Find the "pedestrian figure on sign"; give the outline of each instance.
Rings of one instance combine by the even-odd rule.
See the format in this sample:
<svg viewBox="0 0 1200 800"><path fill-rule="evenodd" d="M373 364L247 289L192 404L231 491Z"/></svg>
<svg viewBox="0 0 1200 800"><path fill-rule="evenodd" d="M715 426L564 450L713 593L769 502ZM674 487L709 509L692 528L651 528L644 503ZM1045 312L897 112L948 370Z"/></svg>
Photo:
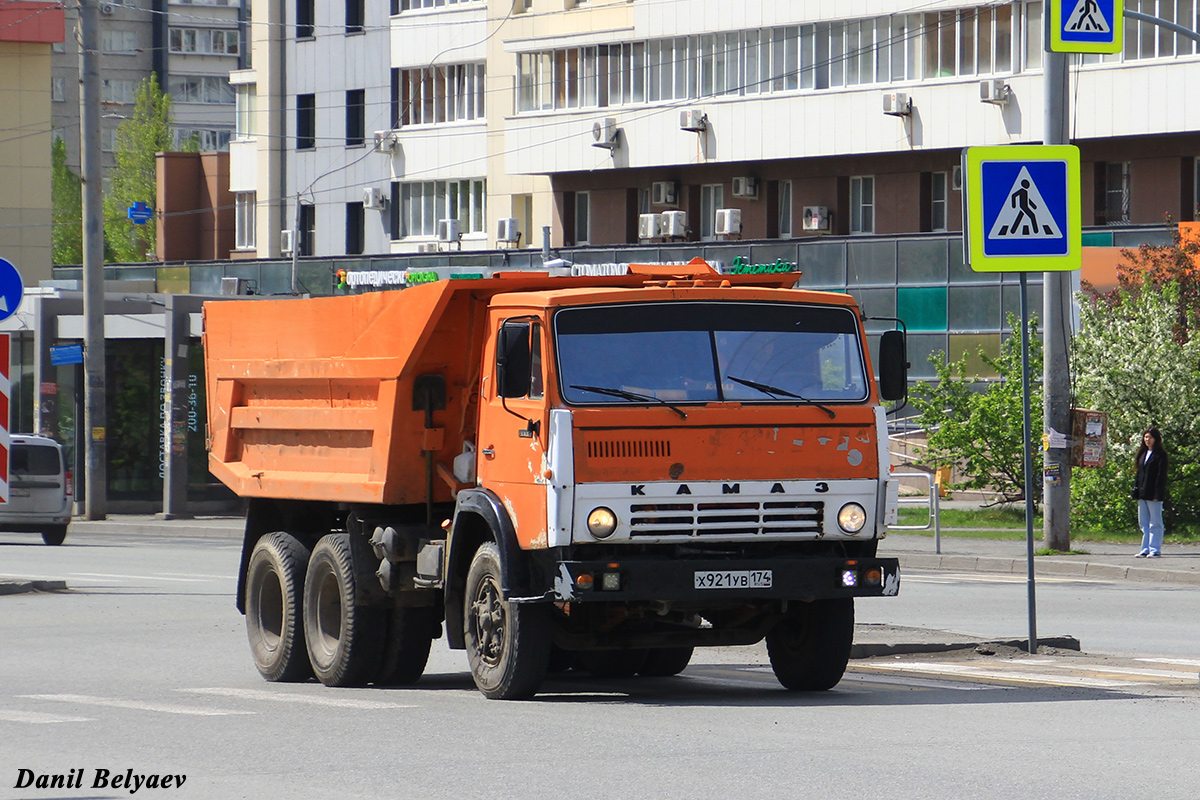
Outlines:
<svg viewBox="0 0 1200 800"><path fill-rule="evenodd" d="M1023 219L1027 220L1034 234L1038 234L1039 228L1035 211L1038 207L1036 203L1029 199L1029 193L1030 181L1021 179L1021 188L1016 190L1010 198L1010 206L1019 210L1007 232L1010 235L1028 235L1028 230L1023 234L1017 234ZM1001 236L1005 233L1002 229Z"/></svg>
<svg viewBox="0 0 1200 800"><path fill-rule="evenodd" d="M1068 26L1068 30L1077 31L1081 30L1086 31L1095 31L1104 30L1104 26L1095 19L1094 15L1099 12L1099 8L1095 0L1085 0L1082 8L1082 12L1075 23Z"/></svg>
<svg viewBox="0 0 1200 800"><path fill-rule="evenodd" d="M1163 525L1163 505L1166 495L1166 485L1168 462L1160 431L1156 428L1150 428L1145 431L1136 458L1136 477L1132 495L1138 502L1139 525L1143 534L1141 549L1136 557L1160 557L1164 530Z"/></svg>

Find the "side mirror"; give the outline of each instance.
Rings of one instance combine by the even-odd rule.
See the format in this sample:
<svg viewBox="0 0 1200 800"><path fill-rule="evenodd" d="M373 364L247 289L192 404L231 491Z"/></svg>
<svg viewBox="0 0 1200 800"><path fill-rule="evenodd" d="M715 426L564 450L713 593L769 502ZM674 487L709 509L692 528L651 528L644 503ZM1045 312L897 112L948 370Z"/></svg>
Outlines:
<svg viewBox="0 0 1200 800"><path fill-rule="evenodd" d="M531 349L530 340L531 324L527 321L510 321L503 323L500 329L497 346L497 360L496 373L498 396L506 398L513 397L524 397L529 395L531 386Z"/></svg>
<svg viewBox="0 0 1200 800"><path fill-rule="evenodd" d="M880 340L879 359L879 392L882 399L889 401L899 401L907 396L908 365L905 333L899 330L892 330L883 333Z"/></svg>

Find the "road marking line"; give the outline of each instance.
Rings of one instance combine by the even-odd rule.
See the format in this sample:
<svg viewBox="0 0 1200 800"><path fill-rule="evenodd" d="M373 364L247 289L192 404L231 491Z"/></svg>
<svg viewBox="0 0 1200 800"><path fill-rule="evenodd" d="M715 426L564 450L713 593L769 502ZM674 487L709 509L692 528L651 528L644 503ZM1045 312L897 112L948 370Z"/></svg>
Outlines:
<svg viewBox="0 0 1200 800"><path fill-rule="evenodd" d="M860 669L872 669L950 675L966 678L980 678L1023 683L1044 684L1094 688L1119 688L1128 686L1131 681L1094 678L1043 673L1022 673L983 669L967 665L925 663L920 665L906 664L887 664L863 665Z"/></svg>
<svg viewBox="0 0 1200 800"><path fill-rule="evenodd" d="M1195 681L1197 679L1191 673L1175 670L1165 670L1143 669L1109 666L1102 667L1087 667L1082 669L1098 675L1112 674L1117 675L1125 675L1137 677L1143 677L1149 680L1158 679L1163 679ZM1058 665L1064 668L1073 668L1066 665Z"/></svg>
<svg viewBox="0 0 1200 800"><path fill-rule="evenodd" d="M421 707L416 705L311 695L283 692L275 692L268 690L212 687L204 688L177 689L177 691L199 694L230 697L242 699L304 704L320 706L365 710L402 709L417 708Z"/></svg>
<svg viewBox="0 0 1200 800"><path fill-rule="evenodd" d="M1139 658L1135 660L1146 662L1178 665L1187 667L1200 668L1200 660L1190 659L1166 658Z"/></svg>
<svg viewBox="0 0 1200 800"><path fill-rule="evenodd" d="M94 720L90 718L57 715L37 712L25 712L0 709L0 721L17 722L33 724L49 724L71 722L89 722Z"/></svg>
<svg viewBox="0 0 1200 800"><path fill-rule="evenodd" d="M155 703L71 694L36 694L32 695L20 695L20 697L95 706L120 708L186 715L201 716L252 715L256 713L252 711L213 709L160 703Z"/></svg>
<svg viewBox="0 0 1200 800"><path fill-rule="evenodd" d="M68 576L74 577L115 579L138 580L155 580L173 582L181 582L190 583L209 582L209 579L203 578L179 578L148 575L108 574L102 573L89 573L80 572L76 573L68 573Z"/></svg>

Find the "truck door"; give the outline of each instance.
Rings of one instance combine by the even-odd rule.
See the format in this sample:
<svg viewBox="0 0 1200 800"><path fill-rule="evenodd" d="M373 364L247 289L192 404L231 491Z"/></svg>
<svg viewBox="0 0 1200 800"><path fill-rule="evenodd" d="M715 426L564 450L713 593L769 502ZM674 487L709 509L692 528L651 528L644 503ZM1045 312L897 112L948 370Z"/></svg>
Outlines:
<svg viewBox="0 0 1200 800"><path fill-rule="evenodd" d="M489 369L485 370L478 438L479 453L477 467L480 484L498 495L508 510L522 547L527 549L547 546L547 481L545 477L545 447L548 425L544 388L543 344L542 339L544 327L539 319L528 316L495 319L489 352Z"/></svg>

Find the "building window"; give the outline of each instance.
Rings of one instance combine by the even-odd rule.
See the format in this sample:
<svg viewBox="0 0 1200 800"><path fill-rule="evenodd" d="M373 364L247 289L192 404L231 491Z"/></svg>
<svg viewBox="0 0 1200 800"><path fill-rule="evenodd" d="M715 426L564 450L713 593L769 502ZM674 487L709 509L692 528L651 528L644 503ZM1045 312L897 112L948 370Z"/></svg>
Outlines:
<svg viewBox="0 0 1200 800"><path fill-rule="evenodd" d="M874 233L875 226L874 213L874 181L873 176L855 176L850 179L850 234L865 234Z"/></svg>
<svg viewBox="0 0 1200 800"><path fill-rule="evenodd" d="M346 217L345 226L346 234L345 253L350 256L364 253L365 227L365 221L364 206L362 202L351 202L346 204Z"/></svg>
<svg viewBox="0 0 1200 800"><path fill-rule="evenodd" d="M311 38L315 35L315 0L296 0L296 36L298 39Z"/></svg>
<svg viewBox="0 0 1200 800"><path fill-rule="evenodd" d="M396 116L405 125L442 123L466 120L481 119L485 116L485 68L483 64L460 64L394 71L393 96L399 105Z"/></svg>
<svg viewBox="0 0 1200 800"><path fill-rule="evenodd" d="M314 204L302 203L300 207L300 248L298 254L302 256L310 256L315 254L315 238L316 208Z"/></svg>
<svg viewBox="0 0 1200 800"><path fill-rule="evenodd" d="M716 211L723 207L723 186L719 184L703 185L701 189L701 208L700 231L702 240L712 240L715 236L715 227Z"/></svg>
<svg viewBox="0 0 1200 800"><path fill-rule="evenodd" d="M54 102L65 102L66 77L52 77L51 90L51 100Z"/></svg>
<svg viewBox="0 0 1200 800"><path fill-rule="evenodd" d="M347 147L363 146L365 139L365 90L359 89L347 91L345 100L346 114L346 132L345 143Z"/></svg>
<svg viewBox="0 0 1200 800"><path fill-rule="evenodd" d="M316 113L315 98L314 94L297 95L296 124L296 150L314 149L316 141L315 130Z"/></svg>
<svg viewBox="0 0 1200 800"><path fill-rule="evenodd" d="M473 2L479 2L479 0L400 0L400 10L405 11L443 7L463 4Z"/></svg>
<svg viewBox="0 0 1200 800"><path fill-rule="evenodd" d="M1130 222L1130 162L1097 162L1096 167L1096 223L1102 225L1126 224Z"/></svg>
<svg viewBox="0 0 1200 800"><path fill-rule="evenodd" d="M252 138L256 133L257 97L257 88L255 84L243 84L235 87L235 101L236 105L235 120L235 134L238 139Z"/></svg>
<svg viewBox="0 0 1200 800"><path fill-rule="evenodd" d="M486 180L460 180L399 183L393 185L393 197L399 195L398 218L393 228L393 238L418 237L429 237L437 235L437 220L451 218L460 220L460 231L464 234L485 232L486 218L485 214Z"/></svg>
<svg viewBox="0 0 1200 800"><path fill-rule="evenodd" d="M238 55L240 48L239 32L234 29L209 29L173 28L169 30L168 41L169 51L173 53L197 54Z"/></svg>
<svg viewBox="0 0 1200 800"><path fill-rule="evenodd" d="M256 192L235 194L235 248L241 250L256 249Z"/></svg>
<svg viewBox="0 0 1200 800"><path fill-rule="evenodd" d="M793 236L793 224L792 181L779 181L779 212L778 229L780 238L789 238Z"/></svg>
<svg viewBox="0 0 1200 800"><path fill-rule="evenodd" d="M229 85L227 76L193 76L184 75L170 77L168 81L168 89L174 103L218 104L231 104L235 103L233 88Z"/></svg>
<svg viewBox="0 0 1200 800"><path fill-rule="evenodd" d="M575 192L574 197L574 244L578 246L590 244L590 192Z"/></svg>
<svg viewBox="0 0 1200 800"><path fill-rule="evenodd" d="M103 30L101 34L101 50L107 54L122 54L131 55L137 53L139 49L137 33L133 31Z"/></svg>
<svg viewBox="0 0 1200 800"><path fill-rule="evenodd" d="M188 142L194 142L201 152L227 151L231 135L230 130L210 129L176 128L175 133L175 142L178 146Z"/></svg>
<svg viewBox="0 0 1200 800"><path fill-rule="evenodd" d="M362 33L364 29L365 19L365 0L345 0L345 30L346 34Z"/></svg>
<svg viewBox="0 0 1200 800"><path fill-rule="evenodd" d="M103 79L102 84L102 102L114 104L133 104L136 98L137 82L132 80L116 79Z"/></svg>
<svg viewBox="0 0 1200 800"><path fill-rule="evenodd" d="M101 130L101 150L108 153L115 152L116 146L116 128L106 128Z"/></svg>
<svg viewBox="0 0 1200 800"><path fill-rule="evenodd" d="M948 178L948 172L932 172L930 191L930 223L932 231L945 231L947 227L947 220L948 204L947 200Z"/></svg>

